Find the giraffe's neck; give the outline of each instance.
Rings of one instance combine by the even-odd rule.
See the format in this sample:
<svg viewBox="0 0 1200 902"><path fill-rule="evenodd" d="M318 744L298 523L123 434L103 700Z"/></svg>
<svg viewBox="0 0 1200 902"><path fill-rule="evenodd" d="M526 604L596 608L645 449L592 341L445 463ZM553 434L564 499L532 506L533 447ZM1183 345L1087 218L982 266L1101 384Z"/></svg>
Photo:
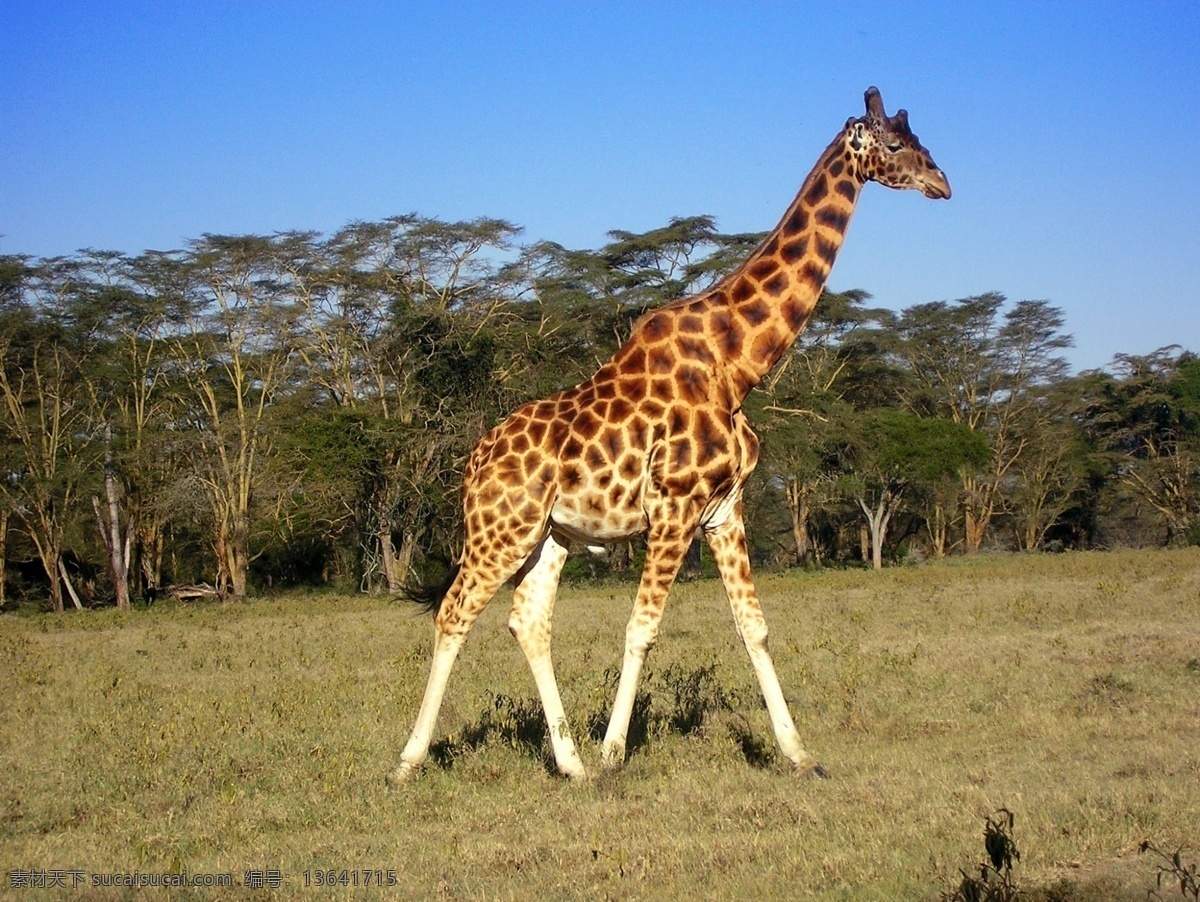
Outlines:
<svg viewBox="0 0 1200 902"><path fill-rule="evenodd" d="M826 149L781 220L741 267L713 288L712 297L716 303L715 316L720 317L726 308L730 333L718 345L725 353L724 366L735 401L740 402L779 360L803 330L817 302L840 247L864 182L848 150L844 132Z"/></svg>

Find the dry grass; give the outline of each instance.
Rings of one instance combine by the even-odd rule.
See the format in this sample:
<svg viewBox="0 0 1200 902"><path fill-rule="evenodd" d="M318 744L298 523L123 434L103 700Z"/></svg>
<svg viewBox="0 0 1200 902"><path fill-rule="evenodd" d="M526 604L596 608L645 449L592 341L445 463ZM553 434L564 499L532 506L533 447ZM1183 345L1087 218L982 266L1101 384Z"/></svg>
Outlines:
<svg viewBox="0 0 1200 902"><path fill-rule="evenodd" d="M497 599L477 626L453 676L433 760L420 781L395 794L384 788L423 691L431 627L402 606L364 598L302 596L238 605L4 618L0 631L4 724L0 731L0 859L5 870L230 872L240 884L247 869L278 869L282 887L237 891L244 898L304 896L317 871L394 871L397 886L385 893L339 886L333 897L586 898L739 897L938 898L981 858L983 818L1003 806L1013 811L1021 856L1015 879L1037 899L1144 898L1156 879L1153 864L1135 853L1145 838L1163 848L1200 847L1200 549L1176 551L989 558L883 571L766 576L760 580L777 665L803 737L833 776L829 782L796 780L781 766L745 655L738 647L719 585L705 581L677 586L648 673L627 767L600 775L598 744L587 736L606 716L632 591L623 585L563 590L555 623L559 684L594 780L575 786L550 774L536 694L521 654L505 630L506 598ZM228 893L175 890L170 898L220 898Z"/></svg>

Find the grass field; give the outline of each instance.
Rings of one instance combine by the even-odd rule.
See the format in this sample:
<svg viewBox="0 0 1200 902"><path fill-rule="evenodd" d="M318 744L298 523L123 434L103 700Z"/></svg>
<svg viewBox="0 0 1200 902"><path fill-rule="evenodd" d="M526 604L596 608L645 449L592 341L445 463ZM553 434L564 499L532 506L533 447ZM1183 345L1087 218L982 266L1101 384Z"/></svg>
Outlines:
<svg viewBox="0 0 1200 902"><path fill-rule="evenodd" d="M601 774L597 739L611 702L632 586L564 588L555 622L556 663L565 703L593 780L577 786L551 774L539 704L525 661L505 629L508 598L499 596L478 623L453 675L432 758L418 782L389 793L383 776L396 764L424 686L432 626L404 605L364 597L294 596L236 604L4 617L0 625L3 724L0 728L0 894L36 899L42 892L12 888L13 873L58 870L83 874L77 898L127 898L131 890L95 888L90 881L110 872L232 874L237 888L152 890L138 898L394 897L467 899L592 898L938 898L981 861L984 818L1003 806L1013 812L1020 857L1015 880L1036 899L1146 899L1156 867L1136 850L1145 838L1194 862L1200 842L1200 550L991 557L872 572L838 571L760 577L775 660L801 734L833 779L797 780L784 767L718 583L701 581L676 586L647 672L625 769Z"/></svg>

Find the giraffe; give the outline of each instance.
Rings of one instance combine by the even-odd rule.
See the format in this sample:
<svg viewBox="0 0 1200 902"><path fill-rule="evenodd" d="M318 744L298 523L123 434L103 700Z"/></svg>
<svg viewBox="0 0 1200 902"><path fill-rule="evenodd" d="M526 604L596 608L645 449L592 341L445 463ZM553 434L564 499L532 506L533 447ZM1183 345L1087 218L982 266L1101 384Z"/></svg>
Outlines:
<svg viewBox="0 0 1200 902"><path fill-rule="evenodd" d="M478 442L465 467L463 494L465 538L461 560L445 586L429 590L422 598L434 613L435 641L428 682L414 728L388 781L392 786L411 778L425 761L450 671L475 619L505 581L513 580L514 592L508 627L525 654L541 697L557 770L571 779L587 775L570 731L551 663L551 618L560 574L571 542L600 545L647 534L647 557L626 631L622 669L600 755L603 767L624 762L628 729L643 664L656 639L667 596L696 529L702 530L712 551L739 634L756 673L778 746L798 774L827 776L800 740L768 651L767 627L751 576L743 514L743 488L757 461L759 445L742 409L743 400L791 346L814 310L865 182L919 190L928 198L950 198L950 184L911 130L904 109L888 118L878 89L865 91L866 115L849 120L821 156L781 220L738 269L708 289L646 313L637 321L627 342L586 382L550 398L525 404Z"/></svg>

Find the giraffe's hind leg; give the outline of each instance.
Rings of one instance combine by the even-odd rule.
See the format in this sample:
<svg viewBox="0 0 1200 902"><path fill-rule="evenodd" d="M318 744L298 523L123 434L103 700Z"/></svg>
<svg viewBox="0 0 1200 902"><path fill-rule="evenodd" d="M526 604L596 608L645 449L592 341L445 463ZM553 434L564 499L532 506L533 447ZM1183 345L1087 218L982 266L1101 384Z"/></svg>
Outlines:
<svg viewBox="0 0 1200 902"><path fill-rule="evenodd" d="M792 763L798 773L820 777L827 776L814 757L805 750L788 708L768 649L766 624L752 579L744 526L739 503L738 510L724 523L705 532L719 570L734 617L736 628L743 641L758 679L777 741L782 752Z"/></svg>
<svg viewBox="0 0 1200 902"><path fill-rule="evenodd" d="M586 772L571 735L554 673L551 652L551 618L560 574L567 555L568 543L558 539L550 532L518 572L511 613L508 626L524 652L531 668L543 706L557 769L563 774L574 779L586 778Z"/></svg>
<svg viewBox="0 0 1200 902"><path fill-rule="evenodd" d="M442 602L435 619L435 641L428 682L413 730L402 752L400 764L386 777L388 784L394 786L406 781L416 774L427 757L435 725L452 667L472 625L503 583L513 576L536 545L539 537L533 532L522 541L514 543L485 563L474 549L479 546L469 544L461 568Z"/></svg>

